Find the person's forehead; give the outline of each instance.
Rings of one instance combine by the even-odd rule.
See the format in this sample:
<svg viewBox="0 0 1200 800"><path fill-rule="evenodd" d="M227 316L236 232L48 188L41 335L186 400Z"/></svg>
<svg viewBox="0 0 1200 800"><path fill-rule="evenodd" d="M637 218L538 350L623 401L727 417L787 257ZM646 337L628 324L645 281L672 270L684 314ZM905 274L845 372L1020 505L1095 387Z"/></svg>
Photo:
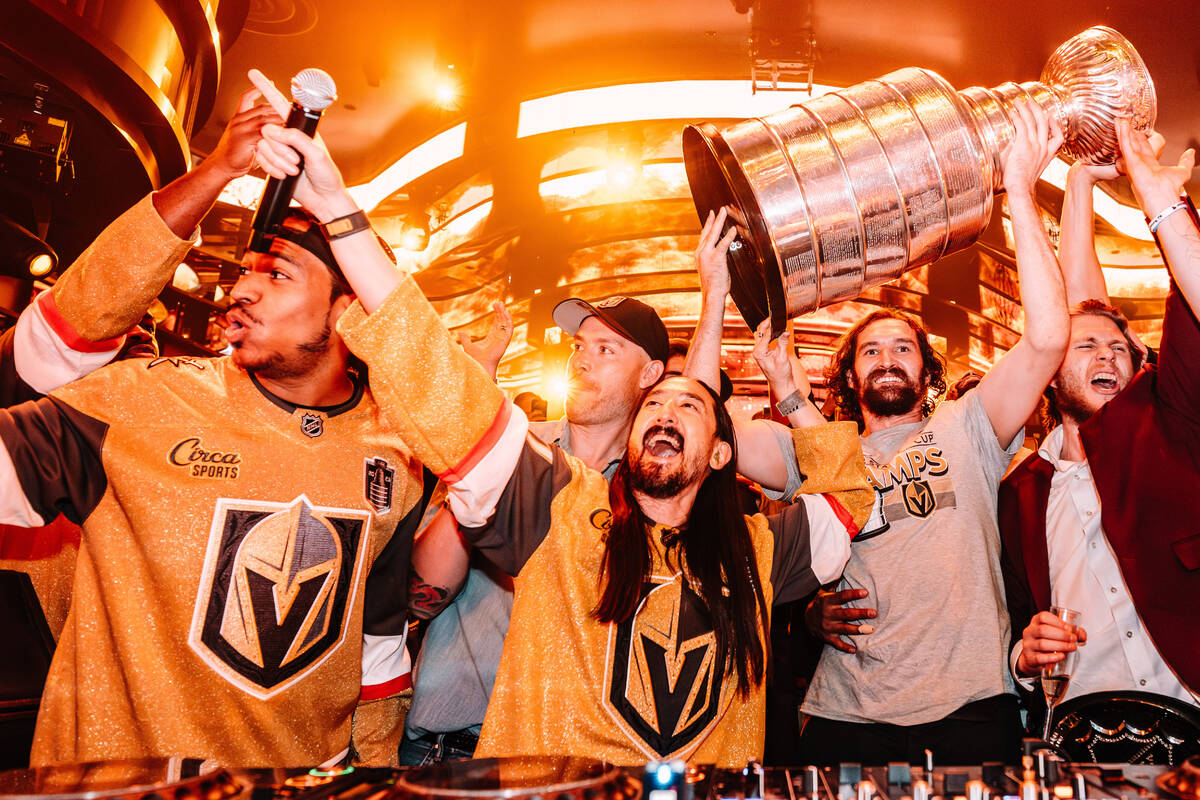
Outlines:
<svg viewBox="0 0 1200 800"><path fill-rule="evenodd" d="M863 344L873 341L893 341L899 339L904 339L916 342L916 335L911 326L902 320L891 318L886 318L872 321L860 333L858 341L860 348Z"/></svg>
<svg viewBox="0 0 1200 800"><path fill-rule="evenodd" d="M1124 336L1116 322L1107 317L1093 314L1084 314L1072 316L1072 323L1071 334L1073 339L1078 339L1094 337L1109 340L1123 340Z"/></svg>
<svg viewBox="0 0 1200 800"><path fill-rule="evenodd" d="M308 273L316 274L329 272L324 263L313 254L291 241L277 237L272 240L269 252L263 253L247 250L242 258L242 265L251 268L266 268L279 261L283 261Z"/></svg>
<svg viewBox="0 0 1200 800"><path fill-rule="evenodd" d="M664 399L672 397L688 396L711 407L711 397L702 383L695 379L683 376L673 376L665 379L658 384L650 391L648 398Z"/></svg>

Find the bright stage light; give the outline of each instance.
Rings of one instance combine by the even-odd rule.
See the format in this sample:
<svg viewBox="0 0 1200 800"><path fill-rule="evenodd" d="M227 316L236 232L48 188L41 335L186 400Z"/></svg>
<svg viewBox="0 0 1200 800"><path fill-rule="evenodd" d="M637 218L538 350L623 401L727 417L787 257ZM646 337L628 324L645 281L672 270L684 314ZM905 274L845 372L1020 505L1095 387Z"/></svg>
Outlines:
<svg viewBox="0 0 1200 800"><path fill-rule="evenodd" d="M461 88L457 81L448 77L443 77L436 82L433 93L433 97L436 104L444 109L450 109L457 108L461 95Z"/></svg>
<svg viewBox="0 0 1200 800"><path fill-rule="evenodd" d="M53 257L46 253L42 253L34 256L29 263L29 271L32 276L39 278L49 274L54 269L56 262Z"/></svg>

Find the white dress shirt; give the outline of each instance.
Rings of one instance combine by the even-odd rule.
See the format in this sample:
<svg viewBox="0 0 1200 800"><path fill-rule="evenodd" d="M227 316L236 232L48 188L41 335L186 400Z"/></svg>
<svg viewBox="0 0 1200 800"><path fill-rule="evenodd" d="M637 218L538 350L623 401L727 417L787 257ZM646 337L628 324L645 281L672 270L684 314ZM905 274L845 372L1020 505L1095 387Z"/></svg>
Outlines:
<svg viewBox="0 0 1200 800"><path fill-rule="evenodd" d="M1061 459L1064 431L1060 425L1045 438L1037 454L1054 466L1046 515L1046 531L1052 604L1081 612L1079 623L1087 632L1087 643L1080 648L1076 670L1063 700L1092 692L1133 690L1151 692L1200 705L1200 697L1187 689L1163 659L1138 614L1111 547L1102 529L1100 502L1088 462ZM1023 645L1017 641L1010 662L1014 669ZM1033 688L1032 680L1018 677L1027 688Z"/></svg>

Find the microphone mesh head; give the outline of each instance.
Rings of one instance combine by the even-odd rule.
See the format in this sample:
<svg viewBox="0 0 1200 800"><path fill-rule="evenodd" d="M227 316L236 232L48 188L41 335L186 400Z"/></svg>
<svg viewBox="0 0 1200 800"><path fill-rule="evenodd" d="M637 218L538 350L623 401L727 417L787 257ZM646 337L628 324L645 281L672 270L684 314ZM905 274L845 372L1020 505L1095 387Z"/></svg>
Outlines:
<svg viewBox="0 0 1200 800"><path fill-rule="evenodd" d="M291 88L292 98L294 102L307 109L318 111L324 110L337 99L336 85L330 75L322 70L314 68L308 68L297 73L291 82Z"/></svg>

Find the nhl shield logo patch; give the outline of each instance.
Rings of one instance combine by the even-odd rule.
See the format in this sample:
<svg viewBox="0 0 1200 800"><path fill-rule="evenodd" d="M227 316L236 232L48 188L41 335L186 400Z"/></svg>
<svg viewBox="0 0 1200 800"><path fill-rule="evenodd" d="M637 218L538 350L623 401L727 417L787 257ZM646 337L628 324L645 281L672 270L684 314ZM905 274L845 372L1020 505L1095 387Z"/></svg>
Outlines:
<svg viewBox="0 0 1200 800"><path fill-rule="evenodd" d="M379 514L388 513L392 506L393 490L395 475L395 469L391 467L385 459L379 458L365 459L364 484L364 497Z"/></svg>
<svg viewBox="0 0 1200 800"><path fill-rule="evenodd" d="M360 510L315 507L302 495L289 504L223 499L217 502L188 645L221 676L249 694L264 700L283 690L320 665L342 642L362 562L369 515Z"/></svg>
<svg viewBox="0 0 1200 800"><path fill-rule="evenodd" d="M301 430L303 434L310 438L315 438L321 436L323 432L324 418L318 414L309 412L302 415L300 423Z"/></svg>

